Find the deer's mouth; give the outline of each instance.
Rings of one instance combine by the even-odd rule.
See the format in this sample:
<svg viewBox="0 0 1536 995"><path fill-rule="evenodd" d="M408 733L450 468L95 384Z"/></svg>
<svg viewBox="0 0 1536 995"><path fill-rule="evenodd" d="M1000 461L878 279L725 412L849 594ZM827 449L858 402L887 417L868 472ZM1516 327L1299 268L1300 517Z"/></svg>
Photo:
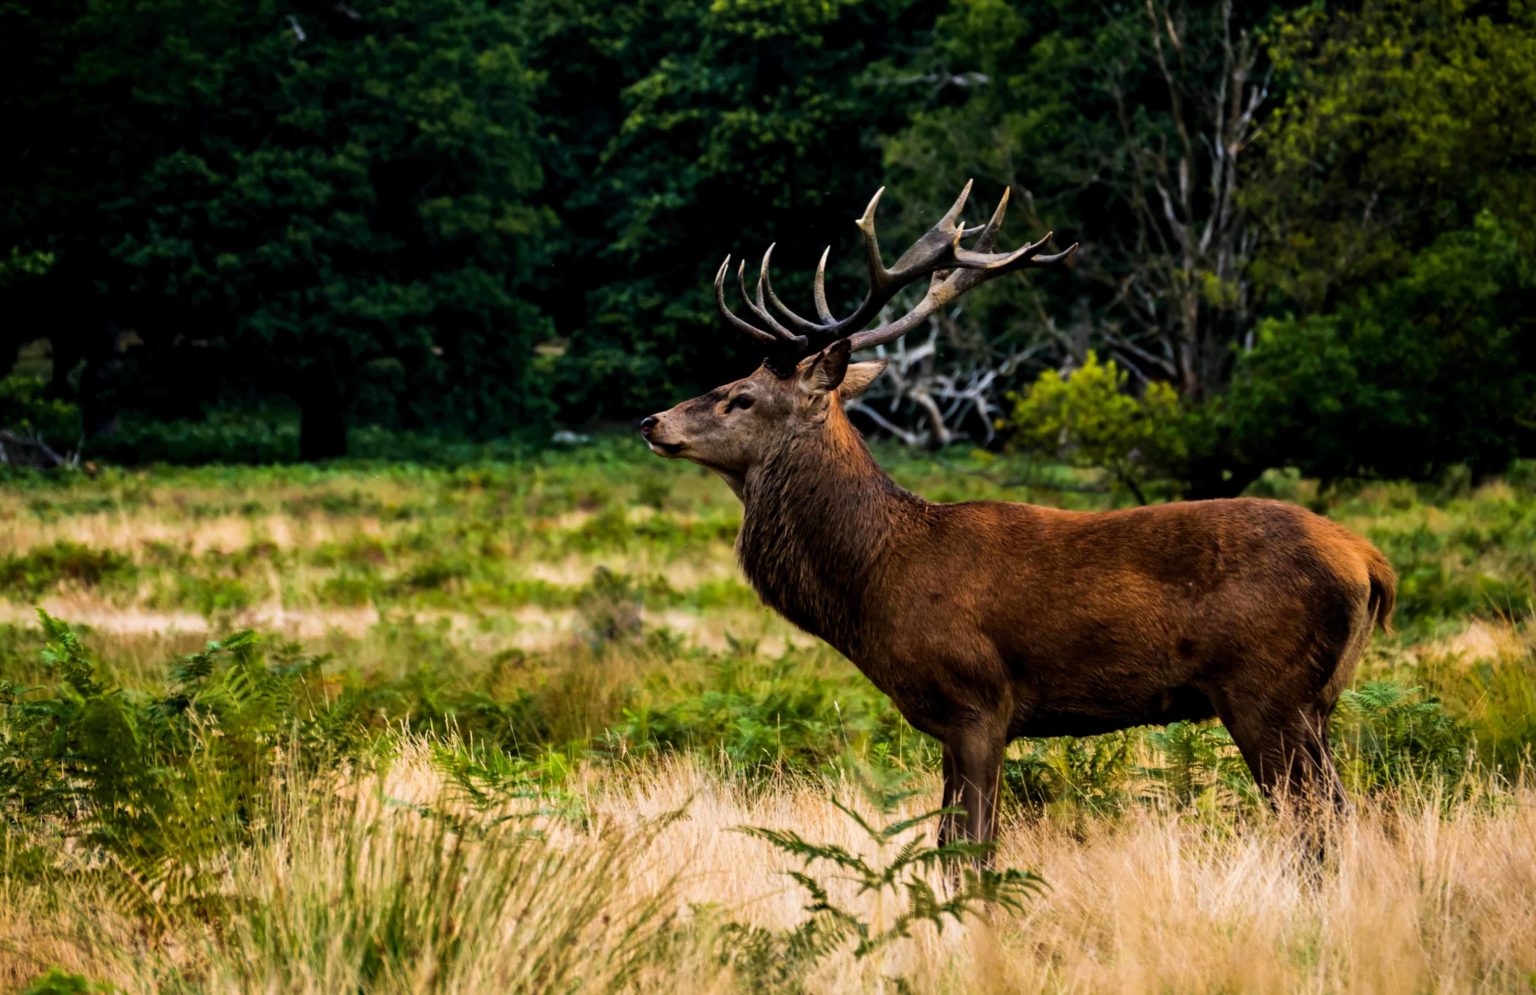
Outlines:
<svg viewBox="0 0 1536 995"><path fill-rule="evenodd" d="M656 440L647 440L648 446L654 454L668 458L674 458L680 455L685 447L683 443L669 443Z"/></svg>

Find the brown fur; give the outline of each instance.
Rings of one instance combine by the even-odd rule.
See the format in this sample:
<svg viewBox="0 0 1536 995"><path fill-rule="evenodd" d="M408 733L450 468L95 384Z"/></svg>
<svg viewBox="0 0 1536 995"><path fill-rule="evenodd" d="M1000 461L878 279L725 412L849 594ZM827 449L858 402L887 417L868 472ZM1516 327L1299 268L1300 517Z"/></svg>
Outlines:
<svg viewBox="0 0 1536 995"><path fill-rule="evenodd" d="M1237 499L1086 513L1004 502L930 503L900 488L878 467L839 403L845 368L855 393L879 372L873 363L847 368L847 349L832 346L785 379L765 370L655 417L646 434L658 454L690 458L722 473L745 505L737 552L744 572L768 605L847 655L917 728L944 745L945 803L964 806L967 838L991 839L1001 758L1007 742L1021 736L1089 735L1140 725L1220 716L1262 789L1273 798L1345 800L1327 745L1327 722L1376 625L1388 626L1396 589L1391 566L1369 542L1306 509L1276 501Z"/></svg>

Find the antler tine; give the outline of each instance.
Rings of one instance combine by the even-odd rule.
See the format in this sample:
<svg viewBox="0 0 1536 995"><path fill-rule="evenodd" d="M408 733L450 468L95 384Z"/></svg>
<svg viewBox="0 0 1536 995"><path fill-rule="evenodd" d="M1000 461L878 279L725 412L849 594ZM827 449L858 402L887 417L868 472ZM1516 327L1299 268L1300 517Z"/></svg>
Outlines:
<svg viewBox="0 0 1536 995"><path fill-rule="evenodd" d="M956 265L966 269L1005 272L1022 268L1026 265L1049 265L1062 261L1071 255L1077 247L1077 243L1062 252L1048 257L1040 257L1040 253L1055 232L1047 232L1040 240L1026 245L1010 253L992 253L972 251L956 245Z"/></svg>
<svg viewBox="0 0 1536 995"><path fill-rule="evenodd" d="M824 332L822 325L804 318L783 304L772 287L769 275L771 255L776 243L765 252L762 262L760 281L760 292L766 292L767 302L778 312L780 316L798 331L802 333L813 334ZM823 255L823 265L826 260Z"/></svg>
<svg viewBox="0 0 1536 995"><path fill-rule="evenodd" d="M828 325L836 325L836 320L828 307L825 291L825 269L831 246L829 245L824 251L819 260L815 276L813 291L817 313L821 320Z"/></svg>
<svg viewBox="0 0 1536 995"><path fill-rule="evenodd" d="M741 295L747 308L757 319L763 323L781 348L786 345L803 348L808 344L805 337L794 334L773 318L764 305L763 281L760 274L756 290L756 299L749 295L745 282L745 262L743 258L738 265L738 282Z"/></svg>
<svg viewBox="0 0 1536 995"><path fill-rule="evenodd" d="M868 203L863 214L855 222L863 237L867 264L871 285L866 301L877 295L887 283L890 275L884 265L878 242L875 223L875 216L879 201L885 190L882 185L876 192ZM861 306L858 310L862 312L865 308Z"/></svg>
<svg viewBox="0 0 1536 995"><path fill-rule="evenodd" d="M877 191L856 223L864 239L870 286L865 297L853 314L832 324L823 326L823 333L829 340L845 336L861 327L876 316L903 287L920 278L953 265L952 243L957 235L964 235L969 231L957 223L971 192L973 181L968 181L953 204L934 226L902 254L893 267L887 268L883 262L876 233L875 212L884 188Z"/></svg>
<svg viewBox="0 0 1536 995"><path fill-rule="evenodd" d="M1073 255L1080 246L1079 242L1074 242L1063 251L1047 256L1035 256L1029 261L1036 266L1043 266L1056 264L1064 261Z"/></svg>
<svg viewBox="0 0 1536 995"><path fill-rule="evenodd" d="M980 227L981 236L976 243L976 251L985 252L991 251L1000 232L1010 197L1011 188L1005 187L992 216L988 222Z"/></svg>
<svg viewBox="0 0 1536 995"><path fill-rule="evenodd" d="M738 316L730 309L725 300L724 283L731 259L728 254L717 272L714 284L717 309L730 325L740 331L744 331L758 341L766 345L777 347L782 345L776 337L756 327Z"/></svg>
<svg viewBox="0 0 1536 995"><path fill-rule="evenodd" d="M957 198L951 207L941 219L939 224L956 225L959 221L961 213L970 195L974 182L974 178L968 179Z"/></svg>

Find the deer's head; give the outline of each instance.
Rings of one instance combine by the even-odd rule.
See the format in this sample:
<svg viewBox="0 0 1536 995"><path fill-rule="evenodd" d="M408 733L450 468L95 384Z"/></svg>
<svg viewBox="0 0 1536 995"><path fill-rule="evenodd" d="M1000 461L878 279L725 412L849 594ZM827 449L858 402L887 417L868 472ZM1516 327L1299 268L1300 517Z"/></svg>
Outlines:
<svg viewBox="0 0 1536 995"><path fill-rule="evenodd" d="M790 440L820 430L833 406L860 394L885 367L884 361L850 363L850 354L895 340L972 287L1003 274L1029 267L1056 264L1071 256L1077 244L1051 256L1040 254L1051 235L1009 253L992 253L1008 201L1006 191L988 223L968 228L959 220L972 186L968 183L948 212L888 269L884 264L875 231L875 212L883 190L878 190L857 222L864 244L871 285L860 305L844 319L836 318L827 306L824 251L813 282L817 321L801 316L784 305L770 285L771 246L763 257L754 294L748 294L744 262L737 267L738 286L752 321L738 316L726 305L724 287L730 261L729 255L715 275L717 307L727 323L757 340L767 355L755 373L643 420L641 431L652 451L664 457L689 459L716 471L737 487L746 473ZM891 322L864 329L901 289L925 277L930 280L926 294L914 308ZM960 244L974 235L974 249Z"/></svg>

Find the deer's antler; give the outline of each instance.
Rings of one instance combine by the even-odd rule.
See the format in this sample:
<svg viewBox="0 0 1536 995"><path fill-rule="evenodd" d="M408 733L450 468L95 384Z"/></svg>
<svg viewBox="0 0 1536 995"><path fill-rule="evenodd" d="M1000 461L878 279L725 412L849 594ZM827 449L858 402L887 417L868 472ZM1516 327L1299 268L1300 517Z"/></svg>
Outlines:
<svg viewBox="0 0 1536 995"><path fill-rule="evenodd" d="M960 218L973 184L968 181L955 202L934 226L903 253L892 268L885 267L876 232L875 213L884 188L877 191L856 223L863 239L870 285L863 300L851 314L839 320L828 308L825 290L825 266L830 247L822 256L815 275L814 300L818 320L807 319L786 306L774 291L770 280L771 245L762 258L754 297L747 292L744 260L738 267L739 291L754 322L738 317L725 302L724 283L731 259L728 255L715 277L716 305L729 324L747 333L768 349L767 363L783 375L790 373L798 361L845 337L854 351L890 342L922 322L928 315L977 285L1002 274L1033 266L1055 265L1067 259L1078 247L1076 242L1063 251L1049 255L1041 254L1052 233L1009 253L992 253L1009 200L1006 190L987 224L966 228ZM895 320L863 331L899 291L923 277L931 277L928 292L912 310ZM974 248L966 248L961 241L978 235Z"/></svg>

